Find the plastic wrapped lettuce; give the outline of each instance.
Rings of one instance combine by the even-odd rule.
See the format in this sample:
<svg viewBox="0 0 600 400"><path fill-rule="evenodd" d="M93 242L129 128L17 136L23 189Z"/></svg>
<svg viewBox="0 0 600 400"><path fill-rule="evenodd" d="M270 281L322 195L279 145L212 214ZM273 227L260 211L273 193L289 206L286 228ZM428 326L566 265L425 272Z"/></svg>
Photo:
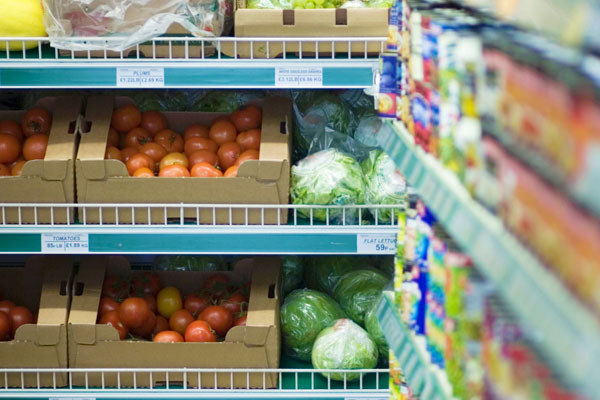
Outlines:
<svg viewBox="0 0 600 400"><path fill-rule="evenodd" d="M337 283L340 277L348 272L364 268L368 266L370 261L368 256L314 256L305 258L304 279L307 288L316 290L333 295L333 289Z"/></svg>
<svg viewBox="0 0 600 400"><path fill-rule="evenodd" d="M369 157L361 163L361 167L365 175L366 183L365 200L366 204L379 204L400 205L404 206L407 200L407 189L405 178L398 170L392 159L385 153L380 150L374 150L369 153ZM381 222L386 223L391 221L393 211L398 213L401 209L386 208L370 208L371 214Z"/></svg>
<svg viewBox="0 0 600 400"><path fill-rule="evenodd" d="M336 321L333 325L321 331L315 341L312 351L312 363L314 368L319 369L369 369L373 368L377 365L378 355L378 350L375 343L366 331L349 319L341 319ZM354 380L360 378L360 373L345 372L333 373L322 372L322 376L329 377L333 380L346 381Z"/></svg>
<svg viewBox="0 0 600 400"><path fill-rule="evenodd" d="M341 318L345 318L345 314L339 305L330 296L320 292L308 289L295 290L286 297L280 311L281 319L281 329L283 342L285 351L290 355L304 361L310 361L313 344L318 334L325 328L333 324L334 321Z"/></svg>
<svg viewBox="0 0 600 400"><path fill-rule="evenodd" d="M347 273L340 278L334 289L333 294L334 299L337 300L346 314L356 322L363 326L366 313L370 310L385 286L390 279L383 273L375 269L361 269L363 270L352 271Z"/></svg>
<svg viewBox="0 0 600 400"><path fill-rule="evenodd" d="M378 319L376 313L377 306L381 299L384 293L381 293L373 304L371 308L367 313L365 317L365 326L367 331L376 344L378 349L379 357L380 361L384 364L388 362L389 358L389 347L386 339Z"/></svg>
<svg viewBox="0 0 600 400"><path fill-rule="evenodd" d="M365 180L359 164L354 158L335 149L330 149L315 153L299 161L296 165L292 167L291 196L293 204L324 205L351 205L364 203ZM329 221L335 223L339 223L344 220L344 211L340 208L330 208L329 213ZM346 224L358 224L358 211L346 208L345 215ZM313 209L313 219L319 221L327 221L327 209ZM310 219L310 209L299 209L297 214Z"/></svg>
<svg viewBox="0 0 600 400"><path fill-rule="evenodd" d="M302 284L303 280L304 266L302 257L296 256L283 256L283 264L282 291L284 296L286 296L293 290L300 288Z"/></svg>
<svg viewBox="0 0 600 400"><path fill-rule="evenodd" d="M186 271L222 271L227 270L227 266L222 257L218 256L206 256L184 255L163 255L155 257L153 264L153 270Z"/></svg>

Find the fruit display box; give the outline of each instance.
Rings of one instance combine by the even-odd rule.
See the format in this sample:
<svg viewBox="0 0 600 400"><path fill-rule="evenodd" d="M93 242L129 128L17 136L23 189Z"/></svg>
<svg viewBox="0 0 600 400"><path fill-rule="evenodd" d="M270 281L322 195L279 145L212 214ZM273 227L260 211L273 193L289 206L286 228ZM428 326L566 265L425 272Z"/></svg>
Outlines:
<svg viewBox="0 0 600 400"><path fill-rule="evenodd" d="M69 340L69 367L74 368L184 368L278 368L280 356L280 328L279 324L281 259L274 257L261 257L242 259L237 262L232 272L220 272L234 280L243 277L250 279L251 283L246 326L231 327L223 342L189 343L161 343L146 341L121 341L117 332L112 326L96 324L97 314L105 274L118 275L142 273L144 271L131 271L127 260L122 257L97 256L83 258L73 286L81 289L74 292L68 324ZM203 387L230 387L273 388L278 386L278 375L274 373L263 373L200 373L200 380ZM200 291L204 280L215 272L169 271L156 271L164 285L177 287L183 296ZM135 386L142 387L161 385L167 381L165 373L156 372L151 374L137 373L135 379ZM116 374L104 373L104 385L129 387L134 386L134 374L121 374L119 382ZM199 387L198 374L169 373L169 386L187 381L187 387ZM102 386L100 374L90 374L86 379L85 374L72 373L73 385Z"/></svg>

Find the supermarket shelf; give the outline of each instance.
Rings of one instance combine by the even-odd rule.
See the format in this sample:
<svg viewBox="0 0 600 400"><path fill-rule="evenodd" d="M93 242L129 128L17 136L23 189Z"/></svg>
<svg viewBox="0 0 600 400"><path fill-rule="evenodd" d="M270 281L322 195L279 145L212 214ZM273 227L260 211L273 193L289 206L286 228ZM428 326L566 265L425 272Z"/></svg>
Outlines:
<svg viewBox="0 0 600 400"><path fill-rule="evenodd" d="M544 267L512 234L505 229L501 221L472 199L457 177L445 168L434 158L415 146L411 136L401 123L387 121L379 136L379 143L394 160L411 185L415 188L445 228L463 249L472 256L479 268L496 286L504 301L519 317L534 343L548 356L554 368L562 372L569 382L577 387L591 398L597 398L597 384L600 380L600 369L597 364L600 357L600 325L597 318L580 303L551 272Z"/></svg>
<svg viewBox="0 0 600 400"><path fill-rule="evenodd" d="M451 399L451 388L444 376L444 372L430 363L428 354L425 346L425 342L416 337L405 325L395 310L392 300L389 295L384 295L377 307L377 316L390 348L394 353L400 365L403 374L409 386L417 398L425 400L438 400Z"/></svg>
<svg viewBox="0 0 600 400"><path fill-rule="evenodd" d="M0 254L70 253L175 254L394 254L398 220L392 220L383 225L378 215L381 210L400 210L402 205L354 206L259 205L138 204L0 204ZM115 223L88 223L87 216L100 210L106 215L135 215L137 220ZM43 216L57 222L59 215L72 215L76 210L80 218L69 218L66 223L39 224L37 219ZM149 224L138 219L158 210L164 218L161 222ZM318 221L315 215L318 210L325 210L326 221ZM277 223L269 225L265 223L265 217L278 216ZM367 219L368 207L375 212L377 219ZM346 216L339 221L333 219L334 211ZM19 219L11 222L7 217L16 211ZM313 218L302 218L301 212L312 214ZM281 212L288 213L288 220L285 224ZM32 223L24 223L27 218L33 217ZM189 219L190 211L195 217Z"/></svg>
<svg viewBox="0 0 600 400"><path fill-rule="evenodd" d="M170 37L153 39L145 50L139 46L128 52L111 52L106 50L66 52L50 47L48 38L32 38L40 44L37 49L25 50L25 38L0 38L0 42L17 43L22 51L0 51L0 88L239 88L365 88L373 86L378 60L365 50L371 45L381 49L384 38L337 38L333 39L315 38L215 38ZM260 58L251 53L249 58L238 58L237 53L238 46L266 49L267 58ZM285 49L290 48L300 48L292 54L284 52L279 58L269 58L269 49L278 50ZM110 39L86 38L85 42L98 47L109 43ZM291 68L299 71L292 80L285 70ZM221 50L228 46L234 57L226 57ZM365 51L354 52L348 51L353 46L358 46ZM168 48L167 54L157 52L159 48Z"/></svg>

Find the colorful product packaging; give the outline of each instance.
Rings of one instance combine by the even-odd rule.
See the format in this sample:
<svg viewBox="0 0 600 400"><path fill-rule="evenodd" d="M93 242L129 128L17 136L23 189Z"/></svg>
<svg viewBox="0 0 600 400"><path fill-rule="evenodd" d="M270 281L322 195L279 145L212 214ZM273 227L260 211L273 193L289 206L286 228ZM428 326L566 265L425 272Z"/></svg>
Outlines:
<svg viewBox="0 0 600 400"><path fill-rule="evenodd" d="M396 112L397 70L397 53L385 53L380 55L380 75L378 99L378 116L385 118L396 118Z"/></svg>

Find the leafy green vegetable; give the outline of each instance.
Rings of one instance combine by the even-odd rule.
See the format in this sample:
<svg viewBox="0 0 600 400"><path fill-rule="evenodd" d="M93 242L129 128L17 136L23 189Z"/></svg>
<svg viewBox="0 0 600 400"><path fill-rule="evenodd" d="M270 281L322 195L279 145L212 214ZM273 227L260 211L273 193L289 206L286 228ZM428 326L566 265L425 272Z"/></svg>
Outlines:
<svg viewBox="0 0 600 400"><path fill-rule="evenodd" d="M347 273L340 278L333 291L333 296L340 304L343 310L356 322L364 326L364 319L366 314L376 301L383 289L390 279L381 272L374 269L361 269L363 270L352 271Z"/></svg>
<svg viewBox="0 0 600 400"><path fill-rule="evenodd" d="M333 289L337 283L340 277L348 272L367 267L369 260L368 256L314 256L306 258L304 273L304 280L308 288L320 291L332 295Z"/></svg>
<svg viewBox="0 0 600 400"><path fill-rule="evenodd" d="M185 271L222 271L227 270L227 266L222 257L220 256L206 256L184 255L163 255L155 257L153 264L153 269L158 270Z"/></svg>
<svg viewBox="0 0 600 400"><path fill-rule="evenodd" d="M283 267L282 290L284 297L292 291L292 290L297 289L302 285L304 268L303 267L303 261L302 257L296 256L283 256Z"/></svg>
<svg viewBox="0 0 600 400"><path fill-rule="evenodd" d="M330 296L320 292L308 289L298 289L289 294L285 299L280 311L281 317L281 328L284 347L287 353L294 357L306 361L310 361L313 344L320 331L329 326L336 320L346 316L338 304Z"/></svg>
<svg viewBox="0 0 600 400"><path fill-rule="evenodd" d="M377 306L383 295L383 293L381 293L373 304L371 308L367 313L365 317L365 326L367 331L376 344L377 345L380 361L384 363L388 361L389 355L389 349L388 344L378 319L376 313Z"/></svg>
<svg viewBox="0 0 600 400"><path fill-rule="evenodd" d="M366 331L349 319L341 319L336 321L334 325L327 328L320 332L314 344L312 354L312 363L314 368L321 369L369 369L373 368L377 365L378 353L377 347ZM345 373L341 372L339 373L322 373L325 377L329 376L332 380L349 381L354 380L359 378L361 374L349 372Z"/></svg>
<svg viewBox="0 0 600 400"><path fill-rule="evenodd" d="M209 91L198 101L191 107L191 111L208 112L225 112L230 113L246 104L252 100L264 98L264 93L258 90L219 90L217 91Z"/></svg>

